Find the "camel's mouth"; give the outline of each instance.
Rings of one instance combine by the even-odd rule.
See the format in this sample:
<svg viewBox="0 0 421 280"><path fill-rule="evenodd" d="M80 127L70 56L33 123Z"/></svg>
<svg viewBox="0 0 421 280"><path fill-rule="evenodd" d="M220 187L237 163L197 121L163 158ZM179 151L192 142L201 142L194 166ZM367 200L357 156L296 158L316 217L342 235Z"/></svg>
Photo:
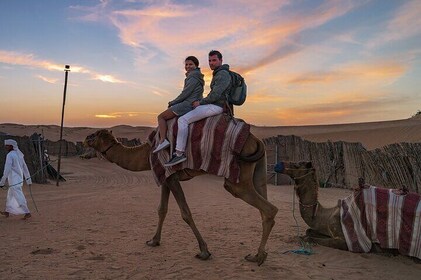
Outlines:
<svg viewBox="0 0 421 280"><path fill-rule="evenodd" d="M94 133L95 134L88 135L85 139L83 143L83 146L86 147L93 147L93 144L96 139L96 134Z"/></svg>

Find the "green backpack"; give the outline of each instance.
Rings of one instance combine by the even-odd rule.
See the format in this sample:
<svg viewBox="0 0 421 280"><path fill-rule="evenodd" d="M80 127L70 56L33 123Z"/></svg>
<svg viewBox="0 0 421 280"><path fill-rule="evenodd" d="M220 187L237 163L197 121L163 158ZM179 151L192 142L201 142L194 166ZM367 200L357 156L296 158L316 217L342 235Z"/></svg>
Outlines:
<svg viewBox="0 0 421 280"><path fill-rule="evenodd" d="M247 94L247 86L243 77L239 74L233 71L230 70L228 71L231 77L231 87L226 97L229 103L235 105L239 106L243 104L245 102Z"/></svg>

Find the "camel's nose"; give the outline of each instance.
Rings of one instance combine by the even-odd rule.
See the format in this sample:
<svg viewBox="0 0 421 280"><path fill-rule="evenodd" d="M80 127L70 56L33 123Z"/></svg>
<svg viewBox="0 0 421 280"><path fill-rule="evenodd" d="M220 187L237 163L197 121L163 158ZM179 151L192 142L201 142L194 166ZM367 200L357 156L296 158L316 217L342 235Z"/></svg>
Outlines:
<svg viewBox="0 0 421 280"><path fill-rule="evenodd" d="M283 172L285 169L284 163L283 162L280 162L276 163L274 167L274 171L277 173L283 173Z"/></svg>

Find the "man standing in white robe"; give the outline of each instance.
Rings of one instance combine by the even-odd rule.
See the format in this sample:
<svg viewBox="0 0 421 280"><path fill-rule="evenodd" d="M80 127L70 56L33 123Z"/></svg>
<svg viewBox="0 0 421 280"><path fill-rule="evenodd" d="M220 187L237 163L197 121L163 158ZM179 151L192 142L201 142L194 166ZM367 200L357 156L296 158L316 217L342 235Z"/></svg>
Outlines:
<svg viewBox="0 0 421 280"><path fill-rule="evenodd" d="M23 220L31 217L31 214L27 205L27 201L22 190L24 179L30 187L32 182L28 168L24 160L24 155L19 149L16 141L12 139L6 139L4 142L6 150L8 151L5 164L3 176L0 181L0 187L4 186L7 178L9 186L7 197L5 212L0 211L0 214L8 218L10 214L17 215L24 214Z"/></svg>

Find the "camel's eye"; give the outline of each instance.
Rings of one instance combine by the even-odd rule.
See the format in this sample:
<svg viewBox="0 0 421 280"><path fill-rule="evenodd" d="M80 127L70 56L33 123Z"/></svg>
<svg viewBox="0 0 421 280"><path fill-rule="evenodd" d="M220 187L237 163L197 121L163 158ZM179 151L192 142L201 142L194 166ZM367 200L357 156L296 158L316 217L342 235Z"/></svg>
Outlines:
<svg viewBox="0 0 421 280"><path fill-rule="evenodd" d="M90 141L95 140L96 136L95 134L90 134L92 135L88 135L86 138L86 140Z"/></svg>

